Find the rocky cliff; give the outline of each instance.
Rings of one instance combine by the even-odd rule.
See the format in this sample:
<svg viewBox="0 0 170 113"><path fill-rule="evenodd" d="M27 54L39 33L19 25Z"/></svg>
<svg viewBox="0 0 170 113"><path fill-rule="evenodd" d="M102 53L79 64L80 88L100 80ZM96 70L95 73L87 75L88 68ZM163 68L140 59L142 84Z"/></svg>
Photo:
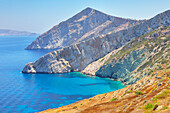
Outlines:
<svg viewBox="0 0 170 113"><path fill-rule="evenodd" d="M87 8L85 9L79 13L67 20L62 22L43 34L41 35L34 41L29 45L25 48L28 49L53 49L65 47L70 45L74 43L76 43L89 39L93 37L96 37L102 34L105 34L109 32L114 30L117 31L123 29L125 29L136 24L140 22L135 20L125 19L108 15L94 9L90 8Z"/></svg>
<svg viewBox="0 0 170 113"><path fill-rule="evenodd" d="M124 45L129 41L133 39L156 29L162 26L170 26L170 10L167 11L156 16L133 27L127 28L129 29L119 31L115 33L114 31L107 34L92 38L87 40L61 49L47 54L36 61L32 63L28 63L24 68L22 72L25 73L61 73L73 71L82 71L89 64L104 56L110 52Z"/></svg>
<svg viewBox="0 0 170 113"><path fill-rule="evenodd" d="M122 89L115 91L103 94L97 95L91 98L82 100L72 104L54 109L49 109L41 112L44 113L95 113L154 113L170 113L170 26L168 27L163 27L149 33L141 36L133 40L123 47L119 49L113 51L108 54L104 57L93 63L89 65L91 68L91 65L96 66L101 68L96 68L96 71L93 67L90 72L94 72L102 76L123 80L123 82L134 83L129 85ZM131 80L133 82L127 82Z"/></svg>
<svg viewBox="0 0 170 113"><path fill-rule="evenodd" d="M164 57L160 55L165 55L167 58L168 53L170 36L170 27L163 27L165 28L160 28L147 34L141 36L131 41L126 45L123 47L113 51L108 54L102 58L88 65L82 72L87 74L101 76L99 77L104 77L113 78L113 79L122 81L125 84L132 84L139 80L140 79L146 75L138 76L137 77L138 72L139 72L148 66L150 66L156 63L159 58Z"/></svg>

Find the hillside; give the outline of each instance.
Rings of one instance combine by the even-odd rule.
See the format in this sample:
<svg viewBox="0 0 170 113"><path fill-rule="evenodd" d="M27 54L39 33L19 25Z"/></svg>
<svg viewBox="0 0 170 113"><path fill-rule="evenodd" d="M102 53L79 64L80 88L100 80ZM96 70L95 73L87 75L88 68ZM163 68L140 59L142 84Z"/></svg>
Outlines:
<svg viewBox="0 0 170 113"><path fill-rule="evenodd" d="M58 112L67 113L94 113L92 112L99 113L130 113L128 112L135 113L158 113L156 112L166 113L170 112L170 50L170 27L161 27L154 31L148 33L137 38L133 40L123 47L122 47L116 51L113 51L104 57L96 61L103 64L99 64L99 69L94 71L100 76L108 77L113 78L117 80L121 80L125 84L131 84L122 89L115 91L95 96L89 99L82 100L78 102L65 106L55 109L51 109L41 112L44 113L54 113Z"/></svg>
<svg viewBox="0 0 170 113"><path fill-rule="evenodd" d="M25 73L61 73L75 71L81 71L83 70L91 63L108 54L108 53L121 47L127 43L131 40L144 34L146 34L159 28L163 26L170 26L170 10L169 10L159 14L152 18L139 24L134 26L127 29L116 32L111 32L105 35L94 37L85 41L65 47L59 50L57 50L47 54L36 61L31 63L26 64L22 72ZM100 75L100 71L98 71L98 74Z"/></svg>
<svg viewBox="0 0 170 113"><path fill-rule="evenodd" d="M140 76L136 77L138 72L147 67L144 66L151 66L156 63L158 59L163 53L168 51L170 37L169 36L170 34L169 27L163 27L165 28L160 28L147 34L141 36L131 41L126 45L125 46L113 51L102 58L88 65L82 72L86 74L99 76L102 77L106 77L111 78L124 82L124 84L132 84L136 82L136 81L140 79Z"/></svg>
<svg viewBox="0 0 170 113"><path fill-rule="evenodd" d="M0 29L0 36L17 36L21 35L26 36L38 36L38 34L36 33L32 33L24 31L19 31L6 29Z"/></svg>
<svg viewBox="0 0 170 113"><path fill-rule="evenodd" d="M65 47L75 43L78 43L91 38L94 37L96 37L102 34L105 34L111 31L115 30L115 32L120 30L125 29L136 24L140 22L135 20L127 19L111 16L91 8L87 8L85 9L79 13L65 21L62 22L52 28L48 31L41 35L34 41L29 45L25 48L28 49L53 49Z"/></svg>

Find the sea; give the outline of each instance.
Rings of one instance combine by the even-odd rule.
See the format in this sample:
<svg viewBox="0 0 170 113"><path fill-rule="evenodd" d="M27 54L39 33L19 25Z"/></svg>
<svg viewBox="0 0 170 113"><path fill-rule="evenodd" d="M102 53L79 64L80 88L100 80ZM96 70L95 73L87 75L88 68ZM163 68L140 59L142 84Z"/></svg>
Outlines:
<svg viewBox="0 0 170 113"><path fill-rule="evenodd" d="M25 74L21 73L22 70L27 63L36 61L39 58L49 52L53 51L55 50L25 50L24 48L37 38L34 36L0 36L0 113L32 113L41 111L53 108L56 108L70 104L80 100L89 98L98 94L106 93L112 91L114 91L126 87L119 81L114 81L107 78L92 77L82 74L78 72L74 72L61 74Z"/></svg>

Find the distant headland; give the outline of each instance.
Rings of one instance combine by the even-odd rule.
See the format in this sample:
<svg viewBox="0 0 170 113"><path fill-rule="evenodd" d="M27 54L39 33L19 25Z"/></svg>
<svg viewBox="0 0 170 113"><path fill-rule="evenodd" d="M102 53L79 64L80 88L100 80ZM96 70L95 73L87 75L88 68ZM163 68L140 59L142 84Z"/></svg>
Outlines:
<svg viewBox="0 0 170 113"><path fill-rule="evenodd" d="M40 34L34 33L33 33L25 31L21 31L6 29L0 29L0 36L23 36L21 35L26 36L37 36Z"/></svg>

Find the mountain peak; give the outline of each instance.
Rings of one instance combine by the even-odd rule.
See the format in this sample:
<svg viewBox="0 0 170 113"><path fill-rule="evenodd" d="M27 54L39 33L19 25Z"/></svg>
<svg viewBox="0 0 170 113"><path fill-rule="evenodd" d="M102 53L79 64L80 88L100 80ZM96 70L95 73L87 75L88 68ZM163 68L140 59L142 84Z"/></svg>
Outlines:
<svg viewBox="0 0 170 113"><path fill-rule="evenodd" d="M77 14L87 14L91 12L93 10L95 10L89 7L88 7L84 9L79 13Z"/></svg>
<svg viewBox="0 0 170 113"><path fill-rule="evenodd" d="M83 10L92 10L94 8L88 7Z"/></svg>
<svg viewBox="0 0 170 113"><path fill-rule="evenodd" d="M90 7L87 7L83 10L91 10L89 11L93 10L95 11L102 12L98 10Z"/></svg>
<svg viewBox="0 0 170 113"><path fill-rule="evenodd" d="M103 12L97 10L90 7L88 7L86 8L79 13L80 14L81 13L85 14L83 13L87 14L91 12L100 12L104 14Z"/></svg>
<svg viewBox="0 0 170 113"><path fill-rule="evenodd" d="M106 14L102 12L89 7L88 7L83 10L67 20L62 22L55 26L51 29L43 34L32 43L29 45L28 45L26 49L53 49L65 47L71 45L71 44L81 42L81 41L89 39L93 37L97 37L98 35L105 34L115 29L115 27L117 27L125 23L130 20L118 18L116 18L113 16ZM43 42L40 42L41 38L46 41L41 44ZM133 21L130 21L131 24L137 21ZM51 38L54 41L52 42L51 43Z"/></svg>

